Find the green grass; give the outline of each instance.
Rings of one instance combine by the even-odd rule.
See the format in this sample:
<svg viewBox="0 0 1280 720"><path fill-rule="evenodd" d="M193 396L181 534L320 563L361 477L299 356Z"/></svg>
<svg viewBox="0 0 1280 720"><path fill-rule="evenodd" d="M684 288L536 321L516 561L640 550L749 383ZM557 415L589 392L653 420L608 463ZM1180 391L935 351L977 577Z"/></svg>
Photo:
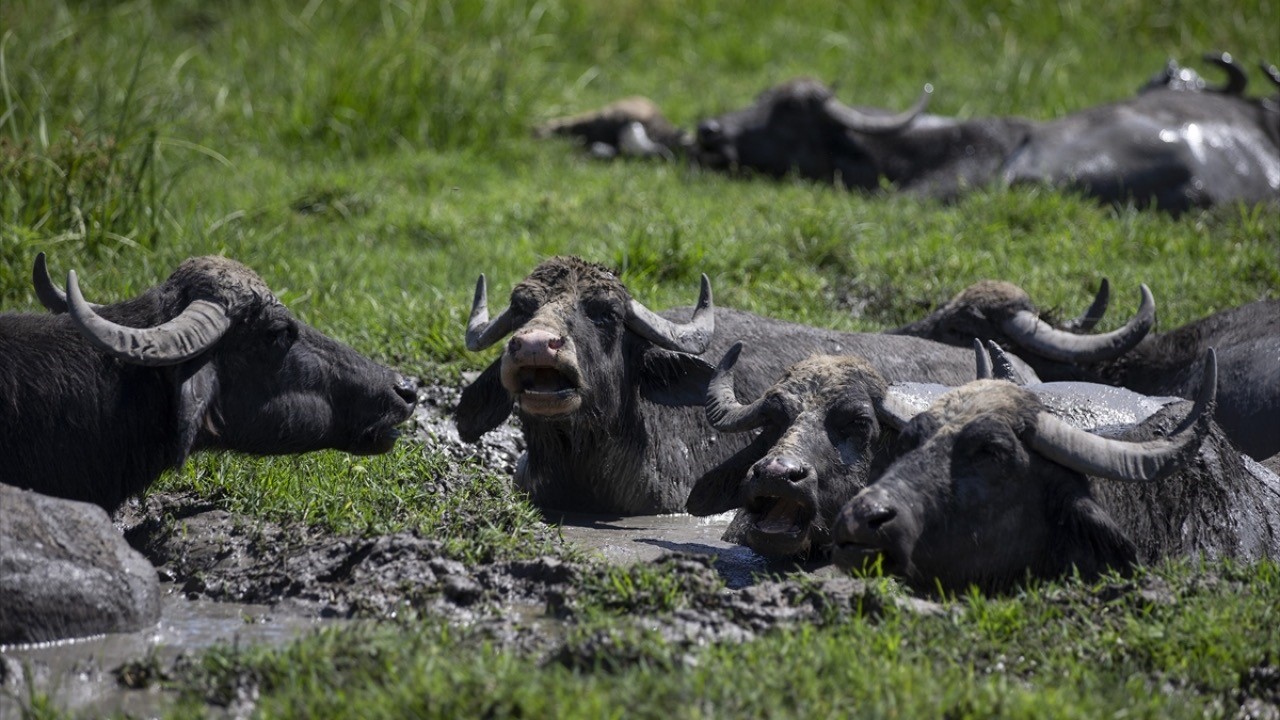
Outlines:
<svg viewBox="0 0 1280 720"><path fill-rule="evenodd" d="M302 319L408 374L452 380L492 359L464 351L462 333L475 276L487 273L494 303L541 258L565 252L616 265L636 296L655 308L694 302L699 273L711 275L718 303L843 329L878 330L913 319L979 278L1018 282L1042 306L1075 315L1105 275L1118 293L1108 330L1136 305L1139 282L1153 287L1164 330L1240 302L1280 296L1280 209L1225 207L1176 219L1034 189L981 191L953 205L850 194L804 182L737 181L679 166L591 161L560 142L535 143L527 130L535 122L633 94L649 95L680 125L741 104L772 83L803 73L833 82L846 102L904 108L927 80L936 86L932 111L946 114L1051 116L1127 96L1171 56L1192 65L1204 50L1227 49L1252 69L1257 59L1280 60L1280 6L1273 2L946 3L810 2L799 8L773 2L508 0L112 3L11 0L0 4L0 301L6 311L38 308L27 276L36 251L48 251L55 276L75 267L91 301L112 302L156 284L187 256L220 252L253 266ZM331 633L282 651L247 649L207 661L250 664L263 674L267 715L424 714L540 715L564 707L579 715L972 716L1232 715L1220 698L1276 641L1276 568L1267 564L1245 574L1242 594L1210 589L1169 607L1058 607L1053 585L1007 600L965 599L962 620L887 616L777 634L758 642L686 652L616 623L615 606L679 607L688 589L652 570L614 571L583 591L599 612L579 632L621 632L628 657L654 658L612 673L567 668L488 648L459 630L416 624ZM332 453L281 460L202 455L160 482L162 489L194 489L237 511L361 534L415 528L444 537L452 553L472 561L543 553L532 512L503 479L469 466L451 470L433 450L407 443L387 457L355 459ZM1194 585L1199 571L1183 567L1172 582ZM1266 85L1251 69L1254 92Z"/></svg>

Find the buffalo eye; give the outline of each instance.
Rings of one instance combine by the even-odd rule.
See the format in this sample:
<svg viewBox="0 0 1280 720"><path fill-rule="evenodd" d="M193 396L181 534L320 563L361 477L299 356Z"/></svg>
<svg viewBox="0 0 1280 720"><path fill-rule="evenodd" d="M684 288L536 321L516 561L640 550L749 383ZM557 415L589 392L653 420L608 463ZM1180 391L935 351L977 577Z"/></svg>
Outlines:
<svg viewBox="0 0 1280 720"><path fill-rule="evenodd" d="M897 449L899 453L905 453L920 447L930 437L935 434L940 426L940 421L932 414L925 412L917 415L901 430L897 443Z"/></svg>
<svg viewBox="0 0 1280 720"><path fill-rule="evenodd" d="M521 321L527 320L535 314L539 306L538 300L528 293L517 292L512 294L510 302L510 310L514 315L514 319Z"/></svg>
<svg viewBox="0 0 1280 720"><path fill-rule="evenodd" d="M1020 442L1007 425L993 418L979 418L966 425L956 437L953 453L953 462L965 467L981 468L996 476L994 479L1003 479L1007 474L1004 470L1017 461Z"/></svg>
<svg viewBox="0 0 1280 720"><path fill-rule="evenodd" d="M597 326L604 327L615 326L620 322L621 318L619 310L614 303L603 301L588 301L585 305L584 309L587 317L591 322Z"/></svg>
<svg viewBox="0 0 1280 720"><path fill-rule="evenodd" d="M834 435L841 438L863 442L868 442L873 439L878 431L878 427L872 414L864 408L845 407L834 409L829 417L828 424L829 431Z"/></svg>

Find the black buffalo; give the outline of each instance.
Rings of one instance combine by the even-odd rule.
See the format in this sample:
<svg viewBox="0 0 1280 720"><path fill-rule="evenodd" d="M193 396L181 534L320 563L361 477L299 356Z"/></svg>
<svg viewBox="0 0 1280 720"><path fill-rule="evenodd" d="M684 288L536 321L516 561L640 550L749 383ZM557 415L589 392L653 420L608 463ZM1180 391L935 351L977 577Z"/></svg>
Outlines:
<svg viewBox="0 0 1280 720"><path fill-rule="evenodd" d="M849 502L835 521L833 559L843 567L858 567L879 557L885 568L923 587L1004 589L1028 577L1053 578L1076 569L1085 577L1171 556L1232 557L1247 560L1274 556L1280 548L1280 478L1239 454L1207 415L1216 381L1212 357L1206 363L1203 390L1189 414L1187 400L1168 405L1135 426L1110 429L1115 439L1082 430L1049 410L1031 390L998 380L981 380L942 395L924 412L886 408L900 428L899 457L876 481Z"/></svg>
<svg viewBox="0 0 1280 720"><path fill-rule="evenodd" d="M398 438L396 426L410 416L417 393L403 378L297 320L250 268L220 256L186 260L164 283L129 301L92 307L82 298L74 271L69 273L66 295L51 288L40 257L36 274L38 293L59 315L0 314L0 455L0 481L50 495L95 503L110 510L146 487L166 468L181 466L191 452L204 449L275 455L330 448L363 454L387 452Z"/></svg>
<svg viewBox="0 0 1280 720"><path fill-rule="evenodd" d="M825 84L801 77L762 92L751 106L700 122L692 154L701 165L780 176L792 174L874 192L887 185L914 195L951 200L973 189L995 185L1048 185L1077 191L1104 202L1149 205L1175 212L1229 202L1274 202L1280 193L1280 114L1270 103L1227 93L1186 92L1168 88L1146 91L1126 100L1086 109L1057 119L1038 121L1014 117L991 117L966 120L923 114L928 92L905 114L880 114L842 104Z"/></svg>
<svg viewBox="0 0 1280 720"><path fill-rule="evenodd" d="M824 330L711 306L710 285L704 280L699 306L655 314L633 298L612 270L577 258L562 257L546 260L512 289L509 307L490 321L484 276L478 283L466 339L469 349L481 350L510 335L501 355L464 391L455 416L460 437L472 442L517 412L527 445L514 479L540 506L553 509L636 514L683 511L693 480L715 467L736 480L746 468L732 459L746 441L738 436L719 436L708 423L701 407L714 369L694 354L719 358L739 340L754 348L736 370L735 389L744 396L759 396L790 365L816 353L861 356L887 380L961 384L973 378L972 352L917 338Z"/></svg>
<svg viewBox="0 0 1280 720"><path fill-rule="evenodd" d="M1164 333L1148 333L1155 321L1155 308L1148 288L1142 287L1143 301L1134 317L1122 328L1107 334L1089 336L1058 330L1044 322L1026 292L1010 283L984 280L969 287L927 317L892 331L966 347L975 339L994 341L1018 354L1045 380L1075 380L1121 386L1146 395L1192 398L1197 391L1207 349L1215 348L1221 383L1214 417L1240 449L1260 461L1280 453L1280 300L1264 300L1225 310ZM1106 310L1108 285L1104 282L1093 305L1081 318L1066 324L1071 331L1090 329Z"/></svg>
<svg viewBox="0 0 1280 720"><path fill-rule="evenodd" d="M806 556L829 547L831 522L843 505L886 465L896 430L881 424L877 411L888 389L881 375L863 359L852 356L815 355L794 365L762 395L743 406L734 391L733 370L742 346L733 346L722 360L708 388L706 407L709 421L716 430L727 433L760 431L735 460L744 470L733 476L716 468L694 484L686 508L694 515L708 515L742 507L735 525L742 533L725 539L741 542L765 556Z"/></svg>

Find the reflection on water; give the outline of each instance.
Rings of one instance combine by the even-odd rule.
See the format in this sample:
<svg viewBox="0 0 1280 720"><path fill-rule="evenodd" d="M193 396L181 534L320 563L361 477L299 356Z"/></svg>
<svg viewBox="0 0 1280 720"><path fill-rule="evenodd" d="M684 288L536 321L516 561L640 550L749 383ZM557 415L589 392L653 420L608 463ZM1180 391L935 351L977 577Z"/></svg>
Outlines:
<svg viewBox="0 0 1280 720"><path fill-rule="evenodd" d="M0 671L0 720L21 717L21 702L28 697L27 677L35 691L49 695L59 706L83 717L98 717L120 712L141 716L158 715L173 699L173 694L158 690L130 691L118 686L114 670L126 662L154 656L162 667L169 667L179 654L204 649L217 644L281 644L315 628L338 621L304 616L270 607L185 599L173 585L161 588L165 593L160 622L140 632L104 635L81 639L28 645L0 646L0 661L7 667Z"/></svg>

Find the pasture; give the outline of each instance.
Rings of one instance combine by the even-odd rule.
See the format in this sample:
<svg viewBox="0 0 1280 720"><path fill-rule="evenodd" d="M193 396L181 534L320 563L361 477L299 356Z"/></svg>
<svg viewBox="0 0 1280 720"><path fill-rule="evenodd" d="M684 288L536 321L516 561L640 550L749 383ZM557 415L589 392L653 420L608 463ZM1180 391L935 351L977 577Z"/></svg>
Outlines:
<svg viewBox="0 0 1280 720"><path fill-rule="evenodd" d="M531 124L637 93L651 97L678 126L747 102L761 89L799 74L827 80L847 103L902 108L930 81L936 114L1051 116L1128 96L1171 57L1218 80L1197 58L1206 50L1230 50L1250 73L1250 93L1272 92L1256 61L1280 62L1280 6L1273 2L1033 2L725 4L704 0L505 0L115 3L12 0L0 4L0 302L5 311L38 309L28 274L36 251L46 251L55 279L74 268L90 301L111 303L158 283L187 256L221 253L252 266L302 320L429 386L457 387L498 352L467 353L462 340L476 275L486 273L493 306L542 258L567 253L615 266L634 295L654 309L693 303L700 273L710 275L717 303L835 329L878 331L914 320L976 280L995 277L1022 285L1039 305L1074 317L1109 277L1114 303L1100 330L1115 329L1137 305L1140 282L1154 291L1162 330L1217 310L1280 294L1280 205L1221 207L1176 218L1037 189L979 191L952 205L859 195L802 181L737 180L677 164L595 161L565 142L532 140ZM840 602L812 600L812 612L749 634L668 632L718 604L722 589L706 574L659 564L604 570L556 535L496 470L411 437L386 456L356 458L334 452L275 459L201 454L153 488L153 494L191 493L245 519L363 537L411 530L441 542L440 555L470 568L550 557L583 569L552 634L450 620L423 606L312 635L284 648L225 647L155 671L177 717L227 706L248 686L265 717L1275 717L1280 701L1280 566L1174 562L1129 579L1041 584L1006 598L959 595L920 612L897 581L871 577ZM56 696L0 697L34 718L60 715ZM792 570L786 587L824 599L829 585Z"/></svg>

